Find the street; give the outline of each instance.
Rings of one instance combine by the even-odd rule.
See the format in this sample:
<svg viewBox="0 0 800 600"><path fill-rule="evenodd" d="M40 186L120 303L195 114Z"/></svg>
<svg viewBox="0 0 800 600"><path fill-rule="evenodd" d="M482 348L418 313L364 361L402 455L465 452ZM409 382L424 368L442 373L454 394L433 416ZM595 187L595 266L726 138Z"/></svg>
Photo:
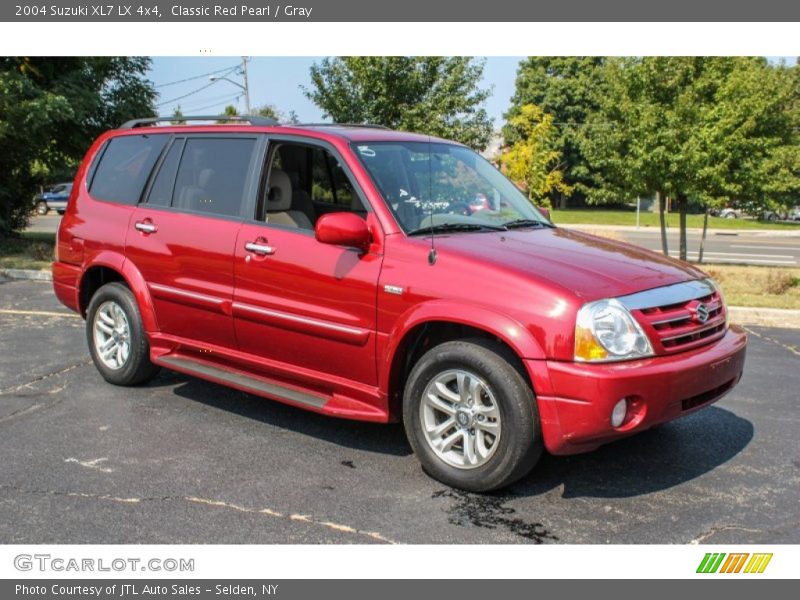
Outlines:
<svg viewBox="0 0 800 600"><path fill-rule="evenodd" d="M791 235L772 235L765 231L732 231L719 230L711 231L707 237L703 261L710 263L724 263L783 266L790 267L800 265L800 225L798 231ZM630 243L642 246L661 253L660 231L655 228L614 228L609 230L612 235ZM42 217L34 217L28 230L32 232L56 232L61 217L53 214ZM688 231L687 236L690 251L689 260L696 260L700 242L700 232ZM669 249L672 256L678 257L678 230L671 229L669 233ZM602 236L605 228L587 225L578 227Z"/></svg>
<svg viewBox="0 0 800 600"><path fill-rule="evenodd" d="M587 454L569 457L545 457L530 475L502 493L481 496L451 490L424 475L410 449L400 426L359 423L323 417L165 370L146 387L120 388L104 383L89 359L82 320L59 305L48 283L0 281L0 511L0 543L631 543L800 543L800 417L797 404L800 364L800 331L751 327L746 371L742 383L719 403L679 420Z"/></svg>
<svg viewBox="0 0 800 600"><path fill-rule="evenodd" d="M715 263L727 263L790 267L800 265L800 226L797 235L790 236L782 235L766 235L766 232L735 231L715 230L707 236L704 251L704 262ZM661 239L659 230L654 228L643 228L638 230L632 229L619 230L617 233L624 241L661 252ZM701 237L700 232L688 231L687 238L689 250L688 257L690 261L697 261ZM671 229L668 234L668 246L671 256L677 257L679 245L678 230Z"/></svg>

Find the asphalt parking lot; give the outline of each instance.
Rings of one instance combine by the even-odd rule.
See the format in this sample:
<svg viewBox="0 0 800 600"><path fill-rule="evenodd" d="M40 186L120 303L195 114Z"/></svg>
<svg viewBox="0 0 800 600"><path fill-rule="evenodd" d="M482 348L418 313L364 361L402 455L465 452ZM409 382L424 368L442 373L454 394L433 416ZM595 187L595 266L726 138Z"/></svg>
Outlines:
<svg viewBox="0 0 800 600"><path fill-rule="evenodd" d="M751 328L747 368L742 384L716 405L672 423L585 455L561 458L545 457L530 476L502 493L484 496L455 492L428 478L420 469L398 425L385 426L329 419L165 370L148 386L124 389L105 384L90 362L82 322L59 305L47 283L0 282L0 543L740 543L800 543L800 410L800 330Z"/></svg>

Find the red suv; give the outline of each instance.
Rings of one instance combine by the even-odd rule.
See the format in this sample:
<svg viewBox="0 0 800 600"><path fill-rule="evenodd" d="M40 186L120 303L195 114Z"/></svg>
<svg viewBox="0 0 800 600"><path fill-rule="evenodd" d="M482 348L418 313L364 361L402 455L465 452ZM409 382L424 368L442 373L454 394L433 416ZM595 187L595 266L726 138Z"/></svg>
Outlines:
<svg viewBox="0 0 800 600"><path fill-rule="evenodd" d="M376 422L403 421L412 447L428 474L452 486L475 491L498 489L528 473L545 449L554 455L582 452L710 405L738 384L744 366L746 335L729 322L723 298L714 282L693 266L633 246L556 227L490 164L465 146L426 136L352 125L284 125L252 118L203 124L164 126L165 119L136 120L101 136L91 147L79 171L60 229L53 272L55 293L66 306L85 316L89 349L100 374L113 385L136 385L151 379L161 366L327 415ZM474 198L485 198L481 210L474 210Z"/></svg>

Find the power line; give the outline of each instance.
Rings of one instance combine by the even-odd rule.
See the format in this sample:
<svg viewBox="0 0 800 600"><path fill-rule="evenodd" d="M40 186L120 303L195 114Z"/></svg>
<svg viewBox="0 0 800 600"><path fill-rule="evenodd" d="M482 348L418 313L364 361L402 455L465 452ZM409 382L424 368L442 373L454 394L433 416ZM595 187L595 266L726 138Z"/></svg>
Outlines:
<svg viewBox="0 0 800 600"><path fill-rule="evenodd" d="M222 102L222 101L240 97L243 92L228 92L223 94L207 97L203 97L188 101L185 106L189 108L194 108L195 105L202 104L207 105L213 102Z"/></svg>
<svg viewBox="0 0 800 600"><path fill-rule="evenodd" d="M240 65L237 65L233 67L226 67L218 70L203 74L171 82L160 84L154 86L156 89L166 87L199 79L220 73L224 71L231 72L237 69Z"/></svg>
<svg viewBox="0 0 800 600"><path fill-rule="evenodd" d="M220 100L212 104L207 105L199 107L193 107L189 109L185 109L193 112L205 110L214 107L219 106L223 104L227 105L232 101L237 101L241 96L241 94L234 96L229 98L225 100Z"/></svg>
<svg viewBox="0 0 800 600"><path fill-rule="evenodd" d="M218 83L222 79L215 79L207 84L190 92L178 97L156 104L156 108L160 107L177 102L178 101L191 96L200 92Z"/></svg>

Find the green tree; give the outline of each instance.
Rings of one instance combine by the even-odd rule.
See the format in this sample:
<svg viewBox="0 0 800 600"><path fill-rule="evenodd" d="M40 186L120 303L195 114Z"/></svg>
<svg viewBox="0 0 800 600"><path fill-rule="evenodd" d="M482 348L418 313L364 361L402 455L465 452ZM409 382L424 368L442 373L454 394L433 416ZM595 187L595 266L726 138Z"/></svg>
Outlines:
<svg viewBox="0 0 800 600"><path fill-rule="evenodd" d="M311 87L303 89L305 95L324 111L325 116L342 123L369 123L457 140L476 149L484 149L492 137L492 120L488 117L484 105L491 91L480 87L484 63L469 57L337 57L324 59L311 67Z"/></svg>
<svg viewBox="0 0 800 600"><path fill-rule="evenodd" d="M172 117L175 119L174 124L178 125L182 125L187 122L182 118L185 116L181 109L180 105L178 105L173 112Z"/></svg>
<svg viewBox="0 0 800 600"><path fill-rule="evenodd" d="M560 152L555 147L556 129L553 123L553 117L534 104L529 104L522 107L516 116L509 121L509 126L514 128L518 135L518 140L514 143L501 155L500 162L511 179L523 185L528 195L529 200L538 205L550 205L549 197L553 192L570 193L572 188L564 181Z"/></svg>
<svg viewBox="0 0 800 600"><path fill-rule="evenodd" d="M145 57L42 58L0 57L0 236L6 237L26 226L31 208L31 197L37 186L57 179L70 178L93 139L107 129L116 127L128 119L155 115L153 103L157 93L145 76L151 62Z"/></svg>
<svg viewBox="0 0 800 600"><path fill-rule="evenodd" d="M279 121L283 118L280 112L274 105L269 104L265 104L255 110L255 114L258 116L271 118L277 120L275 121Z"/></svg>
<svg viewBox="0 0 800 600"><path fill-rule="evenodd" d="M796 110L797 91L788 69L770 66L764 59L741 57L646 57L610 59L604 69L606 85L597 112L589 116L581 136L581 147L592 168L594 184L589 191L590 201L599 203L656 191L661 201L662 223L664 198L673 197L680 214L680 257L687 257L686 220L690 200L707 208L735 199L764 204L798 189ZM662 226L663 248L667 250Z"/></svg>
<svg viewBox="0 0 800 600"><path fill-rule="evenodd" d="M297 124L299 120L294 110L291 110L287 115L280 110L274 105L270 104L265 104L255 110L255 114L262 117L266 117L274 119L279 122Z"/></svg>
<svg viewBox="0 0 800 600"><path fill-rule="evenodd" d="M511 105L505 116L507 123L502 132L507 144L513 144L524 135L514 124L514 120L527 105L533 104L554 117L553 147L559 152L564 164L564 181L577 191L584 192L592 182L590 169L580 144L579 131L590 115L598 110L604 84L603 67L606 60L602 57L529 57L520 62L515 83L515 92L511 100ZM564 191L561 195L562 202L566 200Z"/></svg>

